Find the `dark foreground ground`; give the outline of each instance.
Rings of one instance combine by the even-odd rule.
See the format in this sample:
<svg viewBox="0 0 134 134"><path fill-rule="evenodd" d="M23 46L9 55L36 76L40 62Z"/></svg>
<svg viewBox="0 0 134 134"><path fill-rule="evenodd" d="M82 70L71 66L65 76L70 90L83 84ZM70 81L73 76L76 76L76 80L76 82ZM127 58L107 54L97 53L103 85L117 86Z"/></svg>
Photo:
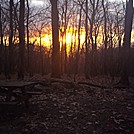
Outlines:
<svg viewBox="0 0 134 134"><path fill-rule="evenodd" d="M77 84L73 86L65 83L60 83L56 82L47 87L43 87L43 94L40 96L36 96L31 99L31 104L29 109L26 109L22 106L12 106L0 107L0 134L134 134L134 88L105 88L103 89L99 87L95 87L84 85L77 85ZM106 81L105 80L104 85Z"/></svg>

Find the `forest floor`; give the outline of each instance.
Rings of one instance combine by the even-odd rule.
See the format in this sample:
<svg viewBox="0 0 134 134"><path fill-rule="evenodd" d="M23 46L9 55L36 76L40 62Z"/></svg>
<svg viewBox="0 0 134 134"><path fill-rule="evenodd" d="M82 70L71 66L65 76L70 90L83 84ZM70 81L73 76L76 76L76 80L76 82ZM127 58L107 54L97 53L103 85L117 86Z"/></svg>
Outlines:
<svg viewBox="0 0 134 134"><path fill-rule="evenodd" d="M133 87L127 88L117 88L119 87L114 88L111 86L112 82L106 78L105 79L99 78L95 78L89 81L87 81L101 86L92 86L85 84L78 84L76 83L73 85L69 83L56 81L47 86L39 86L43 89L43 94L39 96L34 96L30 101L30 105L29 109L24 108L22 105L18 106L12 106L0 107L0 134L134 134L134 91ZM107 87L100 87L104 85Z"/></svg>

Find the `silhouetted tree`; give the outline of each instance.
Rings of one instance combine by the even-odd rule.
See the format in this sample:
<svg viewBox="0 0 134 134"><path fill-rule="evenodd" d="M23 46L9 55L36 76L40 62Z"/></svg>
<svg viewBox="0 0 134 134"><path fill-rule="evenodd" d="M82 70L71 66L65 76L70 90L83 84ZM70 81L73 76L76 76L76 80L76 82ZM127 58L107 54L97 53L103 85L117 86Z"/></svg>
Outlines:
<svg viewBox="0 0 134 134"><path fill-rule="evenodd" d="M82 20L82 16L83 10L81 10L85 7L83 7L84 5L84 1L78 0L80 1L75 0L77 1L74 0L74 3L76 3L78 7L78 14L79 18L78 25L78 45L76 53L76 59L75 72L76 76L78 74L79 66L79 62L80 52L81 38L80 39L81 33Z"/></svg>
<svg viewBox="0 0 134 134"><path fill-rule="evenodd" d="M116 30L115 28L116 35L118 38L118 47L121 48L121 44L122 38L124 31L124 27L125 13L125 9L122 7L124 7L124 3L122 2L117 2L113 3L113 4L115 12L115 26Z"/></svg>
<svg viewBox="0 0 134 134"><path fill-rule="evenodd" d="M25 62L24 58L25 60L25 53L24 55L25 49L25 32L24 21L25 7L25 0L20 0L20 8L19 13L20 11L19 22L19 57L18 61L19 59L18 63L19 61L18 65L19 63L18 70L18 79L24 79L25 65L24 61Z"/></svg>
<svg viewBox="0 0 134 134"><path fill-rule="evenodd" d="M60 68L60 51L59 36L59 25L58 16L57 1L59 0L50 0L52 7L52 41L53 45L52 56L52 77L60 77L61 73Z"/></svg>
<svg viewBox="0 0 134 134"><path fill-rule="evenodd" d="M122 71L121 76L120 83L127 85L129 85L129 60L130 56L129 55L130 51L128 50L130 50L131 40L131 33L132 29L133 15L134 10L133 7L133 0L129 0L128 2L127 0L126 7L125 24L125 28L124 39L123 46L122 61L123 59L122 63L123 63L122 67Z"/></svg>
<svg viewBox="0 0 134 134"><path fill-rule="evenodd" d="M29 0L26 0L27 10L26 22L26 26L27 40L27 70L29 74L29 76L32 76L31 71L30 57L29 43L29 17L30 13Z"/></svg>
<svg viewBox="0 0 134 134"><path fill-rule="evenodd" d="M90 25L89 28L89 36L91 47L89 64L89 72L91 76L95 76L97 73L97 69L96 65L97 59L96 59L97 43L97 39L99 31L100 26L102 22L102 15L103 17L102 12L102 5L100 1L101 0L90 0L89 14L89 18L88 16Z"/></svg>
<svg viewBox="0 0 134 134"><path fill-rule="evenodd" d="M9 61L8 66L9 64L8 68L9 72L8 70L9 75L12 73L13 69L13 0L10 0L9 4L10 2L10 23L9 36Z"/></svg>
<svg viewBox="0 0 134 134"><path fill-rule="evenodd" d="M107 2L106 4L104 0L102 0L102 4L104 17L104 46L106 51L107 47L107 42L108 44L107 37L108 39L107 34Z"/></svg>
<svg viewBox="0 0 134 134"><path fill-rule="evenodd" d="M66 69L67 59L66 44L66 37L67 23L68 19L67 21L67 16L68 4L68 0L64 0L63 2L62 0L63 4L61 6L61 30L60 28L62 38L61 51L61 74L66 73Z"/></svg>
<svg viewBox="0 0 134 134"><path fill-rule="evenodd" d="M86 8L85 12L86 12L85 27L86 34L85 32L86 35L85 36L85 46L86 50L85 55L85 76L88 80L89 76L89 68L88 70L89 64L89 50L88 37L88 0L86 0L86 5L85 3L86 7L84 8Z"/></svg>
<svg viewBox="0 0 134 134"><path fill-rule="evenodd" d="M2 66L3 68L2 63L2 56L3 50L2 52L3 46L3 36L2 23L2 12L1 3L0 5L0 75L2 72Z"/></svg>
<svg viewBox="0 0 134 134"><path fill-rule="evenodd" d="M78 48L76 54L76 74L78 74L78 70L79 60L79 54L81 42L80 38L81 32L81 27L82 13L83 3L84 5L83 1L82 3L80 3L79 15L79 19L78 30Z"/></svg>

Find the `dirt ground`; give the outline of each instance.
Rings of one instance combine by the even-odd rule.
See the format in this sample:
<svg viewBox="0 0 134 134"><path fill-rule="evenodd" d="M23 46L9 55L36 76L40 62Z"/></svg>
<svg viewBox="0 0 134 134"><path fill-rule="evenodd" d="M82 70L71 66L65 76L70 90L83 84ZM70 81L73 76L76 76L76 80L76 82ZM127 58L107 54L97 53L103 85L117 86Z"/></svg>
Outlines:
<svg viewBox="0 0 134 134"><path fill-rule="evenodd" d="M31 100L29 109L28 109L21 105L19 106L0 106L0 134L134 134L134 88L113 88L109 86L109 88L100 88L82 84L80 85L76 84L72 86L72 85L64 83L55 82L48 87L41 87L43 90L43 94L39 96L34 96ZM103 82L106 84L107 81Z"/></svg>

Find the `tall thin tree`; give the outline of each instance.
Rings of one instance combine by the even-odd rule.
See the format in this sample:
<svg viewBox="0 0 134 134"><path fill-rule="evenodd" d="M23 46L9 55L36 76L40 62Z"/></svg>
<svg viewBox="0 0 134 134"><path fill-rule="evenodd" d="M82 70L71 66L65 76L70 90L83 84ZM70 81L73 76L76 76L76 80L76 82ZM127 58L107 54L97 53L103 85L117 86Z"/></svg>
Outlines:
<svg viewBox="0 0 134 134"><path fill-rule="evenodd" d="M89 72L88 68L89 62L89 51L88 38L88 0L86 0L86 5L85 3L86 7L86 12L85 10L86 14L85 25L86 34L85 32L86 36L85 34L85 45L86 49L85 56L85 77L88 78L89 78Z"/></svg>
<svg viewBox="0 0 134 134"><path fill-rule="evenodd" d="M10 0L9 4L10 2L10 26L9 39L9 62L8 71L9 69L8 73L11 74L13 70L13 0Z"/></svg>
<svg viewBox="0 0 134 134"><path fill-rule="evenodd" d="M78 30L78 46L76 54L76 72L74 73L78 74L79 64L79 54L80 50L81 38L80 40L81 32L81 27L82 15L83 4L84 4L83 2L78 4L80 5L79 9L79 17Z"/></svg>
<svg viewBox="0 0 134 134"><path fill-rule="evenodd" d="M123 63L122 61L123 65L122 66L122 70L120 82L122 84L129 85L129 57L130 59L129 53L131 52L129 52L131 44L131 34L132 30L133 16L134 11L133 6L133 0L129 0L128 2L127 0L126 7L125 24L125 31L124 35L123 50L122 57Z"/></svg>
<svg viewBox="0 0 134 134"><path fill-rule="evenodd" d="M52 77L60 77L61 73L60 68L60 50L59 35L59 22L57 3L58 0L50 0L52 7L52 12L51 10L52 14L51 13L52 17L52 42L53 46L52 55Z"/></svg>
<svg viewBox="0 0 134 134"><path fill-rule="evenodd" d="M0 6L0 75L2 72L2 53L3 51L2 52L3 46L3 36L2 23L2 12L1 3Z"/></svg>
<svg viewBox="0 0 134 134"><path fill-rule="evenodd" d="M27 70L29 74L30 77L31 75L31 70L30 57L29 43L29 19L30 9L29 4L29 0L26 0L27 12L27 14L26 19L27 17L26 21L26 25L27 39Z"/></svg>
<svg viewBox="0 0 134 134"><path fill-rule="evenodd" d="M105 4L105 0L102 0L102 5L104 17L104 27L103 25L104 29L104 33L103 37L104 45L104 49L103 62L103 70L102 70L105 75L107 72L107 68L106 64L107 60L106 62L107 58L107 53L108 41L107 28L107 1Z"/></svg>
<svg viewBox="0 0 134 134"><path fill-rule="evenodd" d="M25 53L25 32L24 21L25 7L25 0L20 0L20 8L19 13L20 11L19 22L19 64L18 68L19 66L18 71L18 79L24 79L24 75L25 69L24 61L25 57L23 56L25 56L24 51Z"/></svg>

